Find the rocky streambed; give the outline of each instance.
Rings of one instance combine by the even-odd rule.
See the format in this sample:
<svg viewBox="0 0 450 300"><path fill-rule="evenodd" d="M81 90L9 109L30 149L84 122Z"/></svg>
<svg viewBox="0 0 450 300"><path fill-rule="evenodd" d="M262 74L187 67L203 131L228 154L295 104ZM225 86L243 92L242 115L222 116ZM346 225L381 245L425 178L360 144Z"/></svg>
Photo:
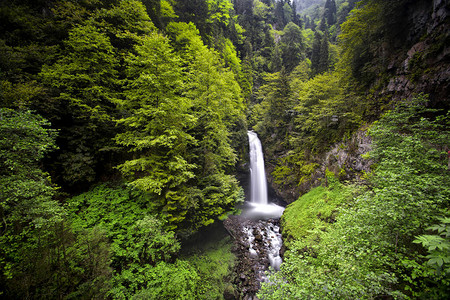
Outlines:
<svg viewBox="0 0 450 300"><path fill-rule="evenodd" d="M253 300L257 299L256 294L260 288L262 282L266 281L266 272L270 270L274 271L278 270L282 261L280 250L282 246L282 241L279 224L279 219L256 220L252 219L248 219L241 216L231 216L223 222L225 227L234 239L234 244L233 251L238 258L238 262L235 267L235 273L236 275L234 284L238 291L239 295L239 299L249 300Z"/></svg>

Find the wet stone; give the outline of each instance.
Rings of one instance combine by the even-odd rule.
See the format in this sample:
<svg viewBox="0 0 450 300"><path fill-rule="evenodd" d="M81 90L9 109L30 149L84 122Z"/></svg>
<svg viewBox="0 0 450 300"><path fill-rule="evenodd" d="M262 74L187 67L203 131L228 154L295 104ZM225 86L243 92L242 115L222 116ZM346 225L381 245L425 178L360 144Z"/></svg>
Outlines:
<svg viewBox="0 0 450 300"><path fill-rule="evenodd" d="M235 240L235 244L233 250L238 259L235 269L236 279L234 283L239 294L239 299L257 299L256 294L260 288L262 282L266 281L266 276L265 272L269 271L270 266L277 271L281 262L280 249L282 245L279 230L279 219L259 220L250 220L237 216L231 216L223 223Z"/></svg>

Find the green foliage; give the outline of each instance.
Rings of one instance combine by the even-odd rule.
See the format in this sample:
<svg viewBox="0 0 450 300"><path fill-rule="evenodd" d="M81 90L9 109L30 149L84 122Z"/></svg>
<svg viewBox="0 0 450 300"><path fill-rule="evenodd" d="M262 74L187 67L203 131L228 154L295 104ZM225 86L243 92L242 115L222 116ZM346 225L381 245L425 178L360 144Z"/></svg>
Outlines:
<svg viewBox="0 0 450 300"><path fill-rule="evenodd" d="M292 22L289 22L285 27L282 34L281 41L281 53L283 65L288 72L292 71L300 62L303 59L302 54L304 51L305 46L304 45L302 32L300 27Z"/></svg>
<svg viewBox="0 0 450 300"><path fill-rule="evenodd" d="M5 290L7 296L17 294L26 295L39 286L41 278L37 277L35 273L39 270L38 263L44 263L48 256L41 260L42 248L46 246L45 240L51 239L54 228L64 219L64 211L53 197L55 190L51 183L49 176L40 167L40 162L46 153L55 148L56 131L48 128L49 124L47 120L29 111L15 111L10 109L0 108L0 216L2 220L0 227L0 268L1 272L0 281Z"/></svg>
<svg viewBox="0 0 450 300"><path fill-rule="evenodd" d="M335 178L331 176L327 178L328 186L320 186L313 189L288 206L283 214L281 221L283 228L283 235L285 245L290 248L294 242L298 245L302 243L309 247L318 236L312 233L316 230L324 229L335 221L340 207L348 202L359 192L357 188L353 186L346 186L342 184Z"/></svg>
<svg viewBox="0 0 450 300"><path fill-rule="evenodd" d="M426 229L435 231L438 233L433 235L420 235L412 242L416 243L420 243L426 248L429 253L426 257L430 260L426 263L436 270L436 271L439 276L441 272L445 274L450 274L450 259L449 255L450 251L450 218L439 218L440 224L434 225Z"/></svg>
<svg viewBox="0 0 450 300"><path fill-rule="evenodd" d="M298 94L298 103L295 108L297 115L295 121L296 129L293 135L292 141L294 145L302 145L303 149L309 149L313 150L326 149L326 147L344 136L346 132L350 132L359 126L361 117L358 111L358 106L356 105L358 98L348 94L344 94L344 90L339 77L336 73L327 73L315 77L304 84ZM339 120L334 121L335 117Z"/></svg>
<svg viewBox="0 0 450 300"><path fill-rule="evenodd" d="M15 227L19 232L25 228L21 225L35 227L45 227L61 220L62 212L52 197L55 192L47 173L43 172L40 168L39 162L47 152L55 149L54 141L56 137L56 131L48 128L49 123L43 118L28 111L18 112L9 109L1 108L0 113L0 161L1 177L0 181L1 195L1 215L3 220L2 229L10 231Z"/></svg>
<svg viewBox="0 0 450 300"><path fill-rule="evenodd" d="M61 129L60 139L63 146L62 150L57 160L61 166L61 175L64 181L73 183L91 181L95 180L96 172L96 165L101 157L100 150L111 145L111 132L114 124L112 120L112 113L116 99L116 95L113 90L118 76L116 69L118 61L114 54L114 50L107 36L91 25L77 26L69 33L69 38L66 42L66 51L56 63L50 66L44 66L40 75L44 83L55 92L55 99L60 103L60 107L64 112L62 123L58 122Z"/></svg>
<svg viewBox="0 0 450 300"><path fill-rule="evenodd" d="M243 198L243 190L232 173L239 156L243 157L244 150L246 128L242 86L247 97L252 87L250 64L242 68L236 45L242 42L243 29L236 21L230 1L201 1L206 7L203 31L210 45L215 45L220 51L211 50L202 41L198 30L191 24L169 22L177 18L175 1L97 0L69 1L48 1L2 2L0 9L2 20L0 38L0 106L22 110L2 109L0 116L1 134L0 148L1 236L0 281L7 298L157 298L190 299L199 297L198 290L201 283L203 298L221 294L223 287L213 290L229 268L224 268L217 277L200 280L197 274L202 267L175 259L180 247L173 229L186 234L226 216ZM41 160L45 156L46 166L66 191L78 191L89 183L110 178L115 164L128 182L128 187L97 186L89 192L64 200L65 208L53 199L55 191L48 174L41 170ZM42 118L26 110L32 107L52 121L51 125ZM49 150L55 149L56 131L49 128L58 128L58 151L48 157ZM59 200L67 194L59 193ZM218 255L214 254L214 266Z"/></svg>
<svg viewBox="0 0 450 300"><path fill-rule="evenodd" d="M132 299L181 299L185 300L192 299L196 299L198 281L199 277L194 268L184 261L178 260L173 264L169 264L162 262L157 265L153 268L143 271L141 281L146 283L146 287L133 296ZM119 297L116 293L113 297L123 299L121 294Z"/></svg>
<svg viewBox="0 0 450 300"><path fill-rule="evenodd" d="M398 45L408 46L405 27L407 23L405 11L409 4L407 0L383 1L377 0L375 1L360 1L355 9L350 14L346 21L341 26L342 31L339 36L339 40L342 50L340 66L348 72L356 81L367 86L373 83L380 74L386 73L388 67L386 62L388 54L398 50Z"/></svg>
<svg viewBox="0 0 450 300"><path fill-rule="evenodd" d="M94 228L104 231L109 241L111 257L107 264L112 266L114 271L112 278L112 288L108 293L115 298L127 298L148 287L149 272L155 272L154 267L163 262L171 262L181 247L173 231L166 231L165 224L162 219L153 215L154 211L146 194L134 189L101 185L88 192L72 198L68 199L66 205L74 232L79 235ZM162 269L165 264L160 265ZM169 269L173 267L168 265Z"/></svg>
<svg viewBox="0 0 450 300"><path fill-rule="evenodd" d="M193 187L187 191L187 202L191 205L190 210L186 216L189 226L195 227L209 224L214 221L214 216L223 216L238 202L242 200L242 191L234 177L227 174L229 169L237 162L237 156L232 146L231 134L241 136L241 140L234 141L235 145L243 144L246 140L240 132L245 132L245 124L243 112L244 107L241 95L241 90L235 79L233 73L225 68L217 52L209 49L205 46L198 35L197 30L193 24L173 23L167 26L172 35L176 36L175 47L179 48L182 59L186 61L185 86L185 95L191 105L189 111L195 121L188 131L196 141L188 146L189 159L196 162L195 177Z"/></svg>
<svg viewBox="0 0 450 300"><path fill-rule="evenodd" d="M143 190L159 195L164 195L171 188L175 188L193 177L191 170L195 166L187 162L183 157L191 137L182 130L190 125L193 119L186 113L187 107L186 100L178 96L177 90L182 88L181 83L181 70L179 60L173 53L167 39L155 33L143 39L141 45L136 46L137 55L131 55L128 59L128 68L129 84L125 93L127 100L122 102L123 108L129 111L129 115L119 121L125 128L125 132L117 135L115 139L118 144L128 147L131 151L141 155L135 159L129 160L118 167L125 176L136 176L132 182L133 185Z"/></svg>
<svg viewBox="0 0 450 300"><path fill-rule="evenodd" d="M202 245L205 249L194 253L188 256L186 259L192 267L196 270L199 277L197 288L197 295L196 299L223 299L225 290L230 286L229 280L231 279L235 261L235 257L231 250L232 244L230 237L227 237L218 241L214 241L206 245Z"/></svg>
<svg viewBox="0 0 450 300"><path fill-rule="evenodd" d="M439 231L444 235L423 235L428 227L436 222L436 217L447 216L450 196L447 162L443 150L449 138L448 123L448 116L425 107L426 98L418 96L416 100L399 105L396 109L388 113L370 129L375 145L369 156L377 161L376 167L370 179L371 189L354 199L349 206L341 208L335 222L324 231L314 229L307 237L314 241L297 240L293 243L284 263L280 274L270 278L270 282L264 286L260 294L263 299L274 299L282 294L286 298L372 298L387 294L395 298L405 298L409 296L433 299L442 299L448 296L449 283L445 272L436 272L440 264L445 270L448 255L444 253L447 241L441 239L445 234L446 224L430 227ZM419 242L428 248L429 256L425 258L414 242Z"/></svg>
<svg viewBox="0 0 450 300"><path fill-rule="evenodd" d="M117 187L111 188L105 185L101 185L88 192L67 200L67 209L71 213L70 218L75 231L98 226L105 229L112 242L113 260L113 267L123 266L133 261L152 264L162 260L169 261L174 253L178 251L180 247L176 240L173 232L165 232L161 221L151 216L156 208L152 206L148 195L134 189Z"/></svg>
<svg viewBox="0 0 450 300"><path fill-rule="evenodd" d="M330 61L329 52L328 31L325 31L323 34L316 30L312 47L311 62L312 74L314 75L322 73L328 71L330 66L329 59Z"/></svg>

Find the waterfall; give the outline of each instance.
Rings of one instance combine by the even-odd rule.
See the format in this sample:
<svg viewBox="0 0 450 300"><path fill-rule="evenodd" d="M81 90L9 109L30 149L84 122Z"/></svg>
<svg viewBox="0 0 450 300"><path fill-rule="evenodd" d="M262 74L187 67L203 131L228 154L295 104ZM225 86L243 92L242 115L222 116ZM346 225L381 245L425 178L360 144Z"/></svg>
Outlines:
<svg viewBox="0 0 450 300"><path fill-rule="evenodd" d="M266 272L270 270L279 271L282 264L282 259L280 252L282 245L282 237L280 227L280 219L285 208L269 201L277 199L271 199L268 194L268 185L266 177L262 147L260 140L255 132L248 131L250 164L249 172L250 178L249 182L250 184L249 189L245 188L246 200L239 208L242 214L230 216L223 222L231 236L236 239L236 246L238 259L237 270L240 279L237 288L244 299L256 299L255 295L258 291L261 283L267 281Z"/></svg>
<svg viewBox="0 0 450 300"><path fill-rule="evenodd" d="M267 182L265 171L262 147L261 143L256 133L252 131L248 131L249 144L250 164L250 200L247 204L248 207L243 211L242 216L254 219L280 218L284 210L284 208L268 201Z"/></svg>
<svg viewBox="0 0 450 300"><path fill-rule="evenodd" d="M264 159L263 157L262 146L257 134L251 131L248 131L249 143L250 147L250 161L251 183L251 202L261 204L268 204L267 189L267 182L265 174Z"/></svg>
<svg viewBox="0 0 450 300"><path fill-rule="evenodd" d="M274 224L274 219L278 219L283 214L284 208L268 201L267 184L262 147L260 140L255 132L248 131L250 160L250 198L249 207L245 209L242 215L254 220L254 223L249 223L249 227L244 227L243 232L246 237L249 248L250 257L255 258L259 258L261 253L265 253L261 257L267 257L271 267L278 271L282 260L279 253L282 245L282 240L278 225ZM256 276L264 280L263 272Z"/></svg>

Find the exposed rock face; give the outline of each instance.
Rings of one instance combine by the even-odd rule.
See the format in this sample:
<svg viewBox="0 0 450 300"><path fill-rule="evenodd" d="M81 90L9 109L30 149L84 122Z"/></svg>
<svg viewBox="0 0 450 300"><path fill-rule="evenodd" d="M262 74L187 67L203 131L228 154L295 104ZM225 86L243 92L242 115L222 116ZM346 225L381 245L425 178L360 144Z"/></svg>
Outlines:
<svg viewBox="0 0 450 300"><path fill-rule="evenodd" d="M363 180L364 173L371 173L370 167L373 161L362 157L372 149L372 139L367 133L367 128L362 128L354 133L351 138L344 142L336 144L327 152L316 159L319 163L319 168L311 175L310 179L297 186L280 186L273 182L273 179L270 175L274 167L267 167L268 172L267 177L270 182L278 194L283 198L285 202L290 203L298 199L299 196L309 191L309 190L322 184L324 180L327 169L335 174L340 180L359 181Z"/></svg>
<svg viewBox="0 0 450 300"><path fill-rule="evenodd" d="M272 189L269 188L269 197L272 199L276 198L280 198L287 203L291 203L297 199L300 195L300 191L297 186L291 186L277 184L273 179L272 174L276 165L267 163L266 166L266 175L269 185Z"/></svg>
<svg viewBox="0 0 450 300"><path fill-rule="evenodd" d="M362 181L364 174L371 172L370 168L373 162L371 160L363 157L372 149L372 139L367 133L367 128L362 128L355 133L348 141L339 143L333 146L331 150L324 155L320 166L307 182L303 183L300 187L300 191L304 193L317 186L323 183L325 176L326 170L333 172L340 180L358 181Z"/></svg>
<svg viewBox="0 0 450 300"><path fill-rule="evenodd" d="M372 141L371 137L367 135L366 129L361 129L355 133L349 141L345 143L340 143L334 146L330 151L326 153L324 162L321 167L321 172L325 172L326 167L341 179L348 180L360 180L364 173L369 173L372 162L371 160L363 158L363 155L368 153L372 148Z"/></svg>
<svg viewBox="0 0 450 300"><path fill-rule="evenodd" d="M408 35L407 42L413 45L407 51L391 57L391 62L387 68L388 73L391 75L389 81L381 91L381 95L388 96L398 100L411 98L414 94L421 93L429 94L432 105L447 108L449 107L448 95L450 91L450 3L446 0L441 0L425 1L414 1L408 9Z"/></svg>

